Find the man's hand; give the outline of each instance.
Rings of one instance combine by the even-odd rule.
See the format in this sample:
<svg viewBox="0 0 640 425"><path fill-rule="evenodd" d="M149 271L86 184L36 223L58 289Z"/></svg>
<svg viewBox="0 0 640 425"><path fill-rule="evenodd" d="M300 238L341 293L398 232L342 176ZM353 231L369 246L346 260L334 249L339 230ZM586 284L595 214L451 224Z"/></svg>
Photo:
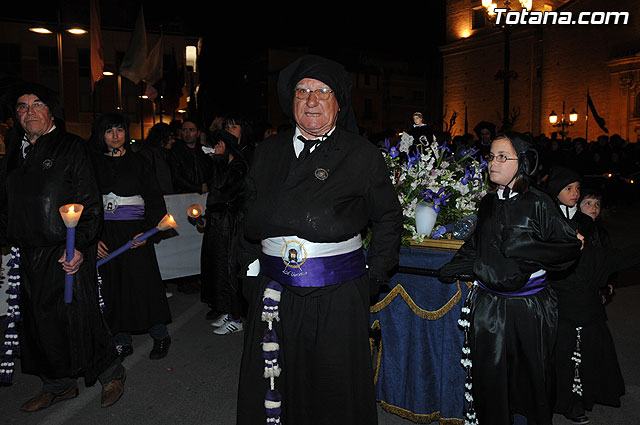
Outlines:
<svg viewBox="0 0 640 425"><path fill-rule="evenodd" d="M62 265L63 269L66 273L71 275L76 273L79 269L83 261L83 253L74 248L74 254L73 258L69 261L65 261L66 255L66 248L62 256L58 261Z"/></svg>

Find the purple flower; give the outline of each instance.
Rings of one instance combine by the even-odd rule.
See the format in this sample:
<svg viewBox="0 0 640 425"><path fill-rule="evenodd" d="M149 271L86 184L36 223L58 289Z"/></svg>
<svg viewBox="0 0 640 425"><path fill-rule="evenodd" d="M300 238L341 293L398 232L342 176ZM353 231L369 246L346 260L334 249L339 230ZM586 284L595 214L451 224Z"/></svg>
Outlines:
<svg viewBox="0 0 640 425"><path fill-rule="evenodd" d="M446 233L450 233L451 232L453 228L453 224L448 224L443 226L443 225L439 226L436 230L433 231L431 238L434 239L439 239L443 237Z"/></svg>

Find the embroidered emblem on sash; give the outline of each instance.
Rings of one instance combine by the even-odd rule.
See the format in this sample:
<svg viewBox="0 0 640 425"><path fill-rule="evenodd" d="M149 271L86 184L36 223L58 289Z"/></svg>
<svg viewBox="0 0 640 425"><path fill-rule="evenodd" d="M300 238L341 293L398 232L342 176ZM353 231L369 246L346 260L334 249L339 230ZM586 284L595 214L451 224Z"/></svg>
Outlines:
<svg viewBox="0 0 640 425"><path fill-rule="evenodd" d="M307 253L302 242L295 240L289 240L283 246L281 252L281 257L285 266L281 273L293 276L300 276L308 274L302 270L302 266L307 259Z"/></svg>
<svg viewBox="0 0 640 425"><path fill-rule="evenodd" d="M118 206L117 198L113 197L107 197L103 199L103 204L104 212L109 213L113 213L117 210Z"/></svg>

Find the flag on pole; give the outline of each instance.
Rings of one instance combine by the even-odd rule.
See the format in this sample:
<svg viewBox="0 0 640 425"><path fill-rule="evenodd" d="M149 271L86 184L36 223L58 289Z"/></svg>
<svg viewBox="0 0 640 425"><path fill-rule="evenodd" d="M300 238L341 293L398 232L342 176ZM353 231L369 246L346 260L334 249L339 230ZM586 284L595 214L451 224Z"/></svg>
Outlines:
<svg viewBox="0 0 640 425"><path fill-rule="evenodd" d="M606 128L606 124L604 119L598 115L592 100L589 94L589 92L587 92L587 102L589 110L591 110L594 119L601 129L606 133L608 133L608 129Z"/></svg>
<svg viewBox="0 0 640 425"><path fill-rule="evenodd" d="M162 38L161 34L155 45L149 53L146 63L146 68L145 73L143 79L148 85L153 85L162 79L163 75L163 61Z"/></svg>
<svg viewBox="0 0 640 425"><path fill-rule="evenodd" d="M104 62L104 58L102 46L101 28L100 21L99 0L91 0L90 5L90 59L91 81L91 91L93 92L97 82L103 78Z"/></svg>
<svg viewBox="0 0 640 425"><path fill-rule="evenodd" d="M146 31L142 5L135 26L131 41L127 51L120 66L120 74L137 85L146 75L147 67L147 46Z"/></svg>

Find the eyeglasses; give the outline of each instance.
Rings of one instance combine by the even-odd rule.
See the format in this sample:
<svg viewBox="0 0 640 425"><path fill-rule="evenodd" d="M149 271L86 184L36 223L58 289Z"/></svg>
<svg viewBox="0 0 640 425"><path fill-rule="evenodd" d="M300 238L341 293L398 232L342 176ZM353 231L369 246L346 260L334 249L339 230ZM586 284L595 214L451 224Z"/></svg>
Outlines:
<svg viewBox="0 0 640 425"><path fill-rule="evenodd" d="M21 114L25 113L31 108L34 112L38 112L43 110L45 109L47 105L45 103L41 102L35 102L30 105L25 103L21 103L16 106L16 111Z"/></svg>
<svg viewBox="0 0 640 425"><path fill-rule="evenodd" d="M501 154L495 155L493 153L489 153L486 157L487 163L489 163L495 159L497 162L502 163L506 162L508 160L517 160L517 158L508 158L505 154Z"/></svg>
<svg viewBox="0 0 640 425"><path fill-rule="evenodd" d="M302 100L309 98L310 94L313 92L318 100L328 100L333 92L330 88L324 88L313 90L308 89L304 88L295 88L295 98Z"/></svg>

